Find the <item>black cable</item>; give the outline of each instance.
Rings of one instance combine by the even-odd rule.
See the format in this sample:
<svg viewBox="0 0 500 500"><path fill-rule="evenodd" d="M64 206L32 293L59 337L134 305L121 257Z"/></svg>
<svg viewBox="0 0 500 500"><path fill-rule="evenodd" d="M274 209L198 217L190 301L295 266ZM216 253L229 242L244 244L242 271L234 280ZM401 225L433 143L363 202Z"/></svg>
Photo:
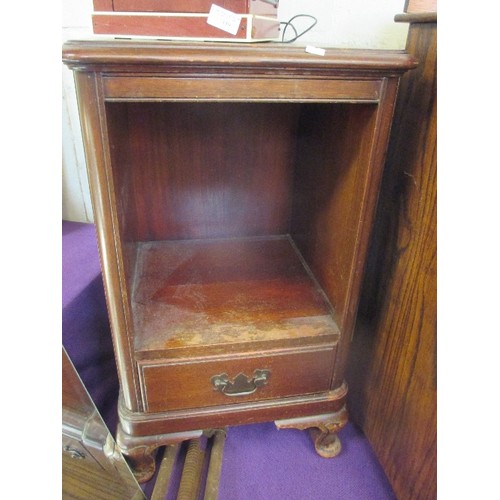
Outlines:
<svg viewBox="0 0 500 500"><path fill-rule="evenodd" d="M285 22L281 22L280 24L284 24L285 26L282 33L282 37L281 42L284 43L290 43L294 42L308 32L317 24L318 20L314 16L306 14L299 14L294 16L289 20ZM292 23L295 19L300 18L304 18L304 17L312 20L312 24L299 34L295 27ZM290 27L293 29L295 36L291 39L285 41L285 36L286 30Z"/></svg>
<svg viewBox="0 0 500 500"><path fill-rule="evenodd" d="M298 36L299 36L297 31L293 24L289 24L289 22L280 22L280 25L285 25L285 28L282 35L282 40L283 42L284 34L285 32L288 26L289 26L293 29L295 34L295 38L294 39L296 40ZM285 43L284 41L283 43Z"/></svg>

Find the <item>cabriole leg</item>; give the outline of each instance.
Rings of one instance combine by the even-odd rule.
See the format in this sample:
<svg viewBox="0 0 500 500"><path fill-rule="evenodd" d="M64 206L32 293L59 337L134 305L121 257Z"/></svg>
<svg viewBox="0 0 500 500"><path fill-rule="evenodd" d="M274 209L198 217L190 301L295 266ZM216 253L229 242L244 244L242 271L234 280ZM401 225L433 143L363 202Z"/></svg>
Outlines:
<svg viewBox="0 0 500 500"><path fill-rule="evenodd" d="M319 455L325 458L332 458L338 455L341 450L341 444L337 434L347 423L348 419L348 414L345 405L342 409L334 413L315 416L292 419L276 421L275 424L280 429L293 428L301 430L309 429L310 434L313 440L316 451Z"/></svg>
<svg viewBox="0 0 500 500"><path fill-rule="evenodd" d="M119 423L118 426L116 442L119 448L129 464L136 479L140 483L147 482L154 475L156 466L155 459L157 450L160 445L156 443L151 444L143 442L146 441L138 437L134 437L125 433Z"/></svg>
<svg viewBox="0 0 500 500"><path fill-rule="evenodd" d="M174 444L193 439L199 438L204 433L200 430L167 434L163 434L148 436L134 436L125 432L120 422L118 426L116 440L118 447L127 460L138 482L143 483L148 481L154 475L156 464L155 458L158 448L162 446Z"/></svg>

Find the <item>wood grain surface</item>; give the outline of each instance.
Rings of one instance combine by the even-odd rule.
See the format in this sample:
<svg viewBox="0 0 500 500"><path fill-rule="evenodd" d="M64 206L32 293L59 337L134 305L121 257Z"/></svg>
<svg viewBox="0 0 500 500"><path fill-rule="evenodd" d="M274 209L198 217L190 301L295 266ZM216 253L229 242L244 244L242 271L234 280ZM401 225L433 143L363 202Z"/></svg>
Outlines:
<svg viewBox="0 0 500 500"><path fill-rule="evenodd" d="M397 76L417 66L417 61L403 51L327 48L324 56L317 56L305 52L303 47L277 43L255 44L234 44L229 43L141 41L121 40L76 40L66 42L63 47L63 62L72 69L96 70L113 73L120 72L130 73L143 72L178 76L181 69L185 76L202 75L206 78L221 75L237 74L265 78L263 85L263 96L268 83L279 75L279 79L290 77L294 78L306 77L313 81L312 77L320 76L326 79L340 79L349 76L359 79Z"/></svg>
<svg viewBox="0 0 500 500"><path fill-rule="evenodd" d="M62 466L63 470L62 481L62 498L69 500L87 500L91 498L94 500L122 500L126 498L137 500L144 500L145 498L138 485L136 490L132 490L123 480L118 474L114 475L103 469L99 464L88 459L77 460L63 453L62 458Z"/></svg>
<svg viewBox="0 0 500 500"><path fill-rule="evenodd" d="M175 0L93 0L94 11L146 12L208 13L214 0L187 0L183 1ZM234 13L242 14L246 14L250 13L264 15L277 15L277 7L262 0L218 0L217 5Z"/></svg>
<svg viewBox="0 0 500 500"><path fill-rule="evenodd" d="M349 375L351 416L360 424L371 443L388 477L399 500L428 500L436 498L436 327L437 318L436 287L437 250L436 235L437 222L436 97L436 23L419 23L410 25L407 50L420 60L420 67L402 79L377 221L361 302L360 315L351 353Z"/></svg>
<svg viewBox="0 0 500 500"><path fill-rule="evenodd" d="M140 36L209 38L213 39L226 38L245 39L247 35L247 19L242 19L235 35L230 34L212 26L207 23L207 17L192 17L184 16L174 17L162 15L140 15L132 13L126 16L106 13L98 14L92 14L93 33L98 34L106 34L128 36Z"/></svg>
<svg viewBox="0 0 500 500"><path fill-rule="evenodd" d="M135 347L141 358L164 356L183 356L175 351L187 352L191 356L224 352L237 347L238 351L268 349L273 346L289 347L303 343L337 342L340 332L331 315L331 307L321 290L304 266L290 239L283 236L277 237L142 243L138 252L132 307L135 321L136 340Z"/></svg>
<svg viewBox="0 0 500 500"><path fill-rule="evenodd" d="M107 105L114 179L117 193L118 212L125 239L129 241L231 237L282 234L288 232L294 148L299 108L291 105L228 103L111 103Z"/></svg>
<svg viewBox="0 0 500 500"><path fill-rule="evenodd" d="M63 346L62 353L62 491L62 498L66 499L83 500L91 499L100 500L143 499L145 498L126 463L117 450L111 453L112 437L99 414L91 398L82 382Z"/></svg>

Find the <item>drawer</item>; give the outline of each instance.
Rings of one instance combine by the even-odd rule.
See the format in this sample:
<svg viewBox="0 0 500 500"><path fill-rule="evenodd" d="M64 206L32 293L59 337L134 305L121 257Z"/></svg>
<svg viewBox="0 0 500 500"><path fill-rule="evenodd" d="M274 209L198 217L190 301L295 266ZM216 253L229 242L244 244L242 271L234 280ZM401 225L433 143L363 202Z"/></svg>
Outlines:
<svg viewBox="0 0 500 500"><path fill-rule="evenodd" d="M328 391L335 352L335 346L329 346L296 352L277 353L227 358L209 358L195 361L189 360L165 360L154 362L139 362L139 369L146 412L158 412L210 406L224 405L301 395Z"/></svg>

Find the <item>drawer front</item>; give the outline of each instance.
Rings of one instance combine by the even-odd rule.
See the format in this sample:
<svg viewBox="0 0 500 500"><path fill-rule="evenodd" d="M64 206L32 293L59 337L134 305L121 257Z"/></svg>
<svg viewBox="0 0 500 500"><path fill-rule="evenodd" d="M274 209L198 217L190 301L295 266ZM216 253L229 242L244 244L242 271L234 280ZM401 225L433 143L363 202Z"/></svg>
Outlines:
<svg viewBox="0 0 500 500"><path fill-rule="evenodd" d="M160 362L155 363L143 362L139 363L142 388L146 411L155 412L231 404L301 395L328 391L335 348L330 346L324 348L299 352L231 358L190 361Z"/></svg>

